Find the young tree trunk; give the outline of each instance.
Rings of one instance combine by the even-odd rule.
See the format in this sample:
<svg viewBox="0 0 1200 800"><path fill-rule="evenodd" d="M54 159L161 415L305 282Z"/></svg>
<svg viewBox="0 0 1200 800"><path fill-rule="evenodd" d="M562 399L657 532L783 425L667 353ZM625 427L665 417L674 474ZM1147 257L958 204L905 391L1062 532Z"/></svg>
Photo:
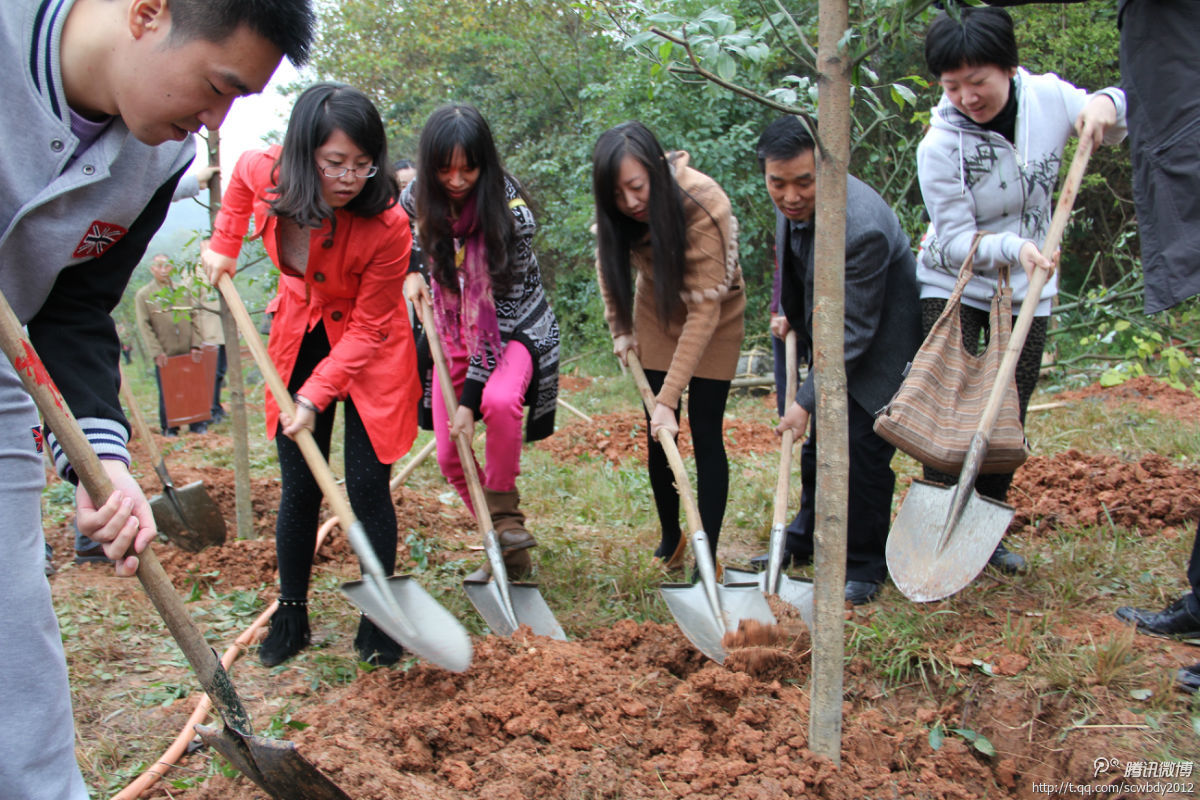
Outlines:
<svg viewBox="0 0 1200 800"><path fill-rule="evenodd" d="M850 147L850 63L837 44L849 27L848 0L819 0L818 81L819 133L823 148L818 148L814 259L813 351L817 393L816 422L818 433L815 512L813 678L808 745L813 752L840 764L842 717L844 637L844 601L848 460L846 379L844 361L844 295L846 179Z"/></svg>
<svg viewBox="0 0 1200 800"><path fill-rule="evenodd" d="M256 539L253 523L248 448L248 427L245 403L245 394L239 335L236 325L222 295L219 299L222 326L226 345L227 370L226 375L229 389L230 407L234 431L235 500L237 531L237 539ZM212 176L209 185L209 201L210 229L214 228L222 197L220 175ZM208 165L219 166L219 130L209 132L207 139Z"/></svg>

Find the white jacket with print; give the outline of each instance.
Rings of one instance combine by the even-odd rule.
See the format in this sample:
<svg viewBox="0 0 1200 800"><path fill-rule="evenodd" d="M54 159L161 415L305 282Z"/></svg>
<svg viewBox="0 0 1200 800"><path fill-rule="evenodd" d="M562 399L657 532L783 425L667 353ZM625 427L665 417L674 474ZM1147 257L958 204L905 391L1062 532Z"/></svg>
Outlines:
<svg viewBox="0 0 1200 800"><path fill-rule="evenodd" d="M1033 75L1019 67L1014 81L1018 102L1014 145L998 133L985 130L956 109L944 95L932 114L931 127L917 149L920 188L932 223L922 238L917 261L917 277L923 298L947 298L951 294L960 267L969 250L976 231L986 231L974 259L974 276L962 296L965 305L988 310L1002 264L1011 266L1014 314L1025 297L1029 280L1018 264L1019 251L1026 240L1042 246L1052 215L1052 200L1066 143L1074 133L1074 121L1092 96L1053 74ZM1117 123L1106 132L1104 144L1117 144L1125 138L1125 95L1120 89L1111 87L1096 93L1108 96L1117 108ZM1058 286L1056 274L1048 281L1041 294L1037 315L1048 315Z"/></svg>

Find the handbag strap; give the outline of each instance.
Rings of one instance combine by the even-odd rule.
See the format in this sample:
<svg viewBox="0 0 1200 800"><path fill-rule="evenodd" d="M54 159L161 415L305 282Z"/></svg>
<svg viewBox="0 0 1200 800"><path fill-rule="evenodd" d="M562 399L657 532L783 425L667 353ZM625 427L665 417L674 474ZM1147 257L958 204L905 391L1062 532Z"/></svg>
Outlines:
<svg viewBox="0 0 1200 800"><path fill-rule="evenodd" d="M941 317L944 318L952 312L956 314L961 303L961 298L965 290L966 286L974 275L972 266L974 257L982 238L991 232L985 231L977 231L973 237L970 249L960 268L959 275L954 288L945 305Z"/></svg>

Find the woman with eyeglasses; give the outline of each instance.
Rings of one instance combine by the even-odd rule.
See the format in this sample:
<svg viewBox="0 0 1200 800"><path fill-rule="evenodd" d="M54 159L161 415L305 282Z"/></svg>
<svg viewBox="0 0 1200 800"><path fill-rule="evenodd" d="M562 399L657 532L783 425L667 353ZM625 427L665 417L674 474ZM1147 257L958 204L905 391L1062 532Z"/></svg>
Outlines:
<svg viewBox="0 0 1200 800"><path fill-rule="evenodd" d="M345 417L345 482L351 503L387 573L394 569L397 541L396 517L389 486L390 466L408 451L416 435L419 390L413 341L402 290L412 242L407 216L397 204L398 188L388 163L385 130L376 108L364 94L348 86L322 82L303 92L293 109L283 145L244 154L234 168L208 250L201 255L214 285L222 273L233 276L243 236L253 215L255 233L280 272L278 292L266 310L274 313L267 351L297 404L295 418L282 413L269 391L266 396L267 432L276 439L283 488L275 530L280 582L279 605L259 654L266 667L286 661L310 643L306 603L322 494L292 437L302 429L310 430L327 459L337 403L342 400ZM404 651L363 616L355 643L360 659L375 664L396 664Z"/></svg>

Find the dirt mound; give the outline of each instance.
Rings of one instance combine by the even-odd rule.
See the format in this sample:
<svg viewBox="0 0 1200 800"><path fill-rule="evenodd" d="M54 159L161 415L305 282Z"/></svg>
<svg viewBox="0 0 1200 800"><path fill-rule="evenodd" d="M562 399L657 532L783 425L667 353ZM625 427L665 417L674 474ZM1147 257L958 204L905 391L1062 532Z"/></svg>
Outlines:
<svg viewBox="0 0 1200 800"><path fill-rule="evenodd" d="M841 770L808 751L808 697L793 682L765 681L703 660L674 627L625 621L577 642L560 642L524 635L478 641L471 671L458 676L421 665L408 671L376 670L292 717L311 725L294 737L300 751L354 798L369 800L400 797L511 800L530 798L745 798L808 797L838 799L874 797L974 798L997 795L992 769L958 740L948 740L935 753L923 723L869 709L847 720ZM202 789L171 793L174 798L249 800L262 795L244 780L210 779Z"/></svg>
<svg viewBox="0 0 1200 800"><path fill-rule="evenodd" d="M1053 457L1032 456L1015 474L1008 500L1017 510L1011 529L1079 526L1112 524L1148 532L1174 526L1191 526L1200 514L1200 469L1180 467L1165 457L1151 453L1136 462L1125 462L1112 455L1087 455L1074 449Z"/></svg>
<svg viewBox="0 0 1200 800"><path fill-rule="evenodd" d="M556 431L554 435L534 445L560 459L580 460L586 457L601 457L615 464L621 464L630 459L645 459L647 428L644 414L632 411L593 415L593 423L575 420ZM762 422L726 419L724 429L726 449L729 454L757 453L761 454L778 452L779 444L771 417L764 415ZM690 426L685 415L681 423L678 445L683 458L691 457L693 449L690 439Z"/></svg>
<svg viewBox="0 0 1200 800"><path fill-rule="evenodd" d="M1139 409L1155 411L1192 422L1200 418L1200 398L1191 392L1174 388L1150 376L1140 376L1111 387L1104 387L1097 383L1080 389L1063 392L1054 396L1054 400L1068 403L1084 399L1098 397L1109 403L1125 403L1136 404Z"/></svg>

